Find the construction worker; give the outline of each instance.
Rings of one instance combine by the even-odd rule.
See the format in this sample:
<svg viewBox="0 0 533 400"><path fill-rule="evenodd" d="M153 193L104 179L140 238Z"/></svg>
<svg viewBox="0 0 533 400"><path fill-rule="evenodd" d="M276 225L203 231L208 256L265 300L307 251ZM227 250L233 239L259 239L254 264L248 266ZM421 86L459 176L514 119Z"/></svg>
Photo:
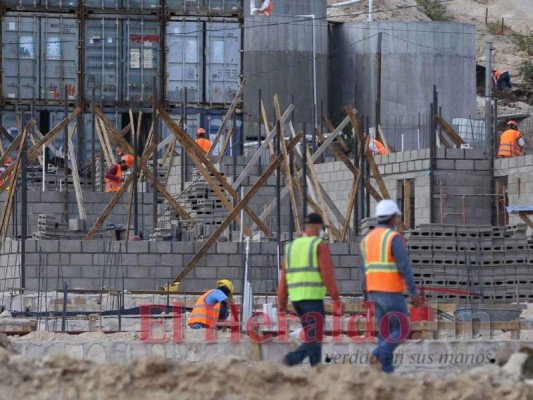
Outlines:
<svg viewBox="0 0 533 400"><path fill-rule="evenodd" d="M199 128L196 133L197 138L196 142L201 149L207 154L210 150L211 144L210 140L206 138L206 130L203 128Z"/></svg>
<svg viewBox="0 0 533 400"><path fill-rule="evenodd" d="M389 154L386 147L377 139L371 136L369 142L369 148L373 153L375 155L384 155ZM364 140L368 136L368 132L364 132Z"/></svg>
<svg viewBox="0 0 533 400"><path fill-rule="evenodd" d="M264 0L261 5L260 8L253 8L252 13L261 16L271 16L273 11L273 4L272 0Z"/></svg>
<svg viewBox="0 0 533 400"><path fill-rule="evenodd" d="M509 72L506 70L502 68L502 69L495 70L492 75L493 83L497 88L499 91L503 91L506 88L512 89L512 85Z"/></svg>
<svg viewBox="0 0 533 400"><path fill-rule="evenodd" d="M511 120L507 122L506 127L507 128L502 134L500 140L500 144L498 153L498 157L503 158L521 156L523 153L522 149L524 148L525 142L521 134L518 130L518 124L514 121Z"/></svg>
<svg viewBox="0 0 533 400"><path fill-rule="evenodd" d="M370 364L375 368L391 374L394 370L393 361L393 352L407 336L408 328L408 314L407 305L403 294L406 284L411 296L413 305L418 306L422 304L422 297L418 295L405 243L401 235L395 231L401 211L394 200L382 200L377 204L375 214L379 224L362 240L361 247L363 257L362 280L362 288L365 300L373 302L375 309L375 321L378 328L378 345L370 357ZM388 322L389 326L384 326Z"/></svg>
<svg viewBox="0 0 533 400"><path fill-rule="evenodd" d="M323 242L320 235L323 229L323 219L319 213L311 213L306 217L304 235L285 246L285 254L282 265L282 274L278 290L278 310L282 313L286 312L287 306L287 298L290 297L293 306L302 324L305 335L305 340L296 350L285 355L282 361L285 365L293 366L300 363L308 356L311 366L320 364L322 356L321 351L321 343L323 335L324 319L324 300L327 289L334 303L334 315L340 315L340 305L333 264L329 247L326 242Z"/></svg>
<svg viewBox="0 0 533 400"><path fill-rule="evenodd" d="M5 172L9 166L13 163L13 161L11 157L7 157L7 158L4 162L3 166L1 167L0 168L0 175L5 173ZM4 179L0 179L0 186L4 184ZM9 187L8 187L4 190L9 190Z"/></svg>
<svg viewBox="0 0 533 400"><path fill-rule="evenodd" d="M216 323L227 319L229 315L229 309L228 305L233 301L234 287L232 282L227 279L222 279L217 282L217 289L212 289L203 294L196 302L188 321L188 325L193 329L211 328L216 326Z"/></svg>
<svg viewBox="0 0 533 400"><path fill-rule="evenodd" d="M123 171L127 170L133 166L134 160L133 156L127 154L121 158L120 163L115 164L110 167L105 176L106 186L105 192L118 192L120 189L124 180Z"/></svg>

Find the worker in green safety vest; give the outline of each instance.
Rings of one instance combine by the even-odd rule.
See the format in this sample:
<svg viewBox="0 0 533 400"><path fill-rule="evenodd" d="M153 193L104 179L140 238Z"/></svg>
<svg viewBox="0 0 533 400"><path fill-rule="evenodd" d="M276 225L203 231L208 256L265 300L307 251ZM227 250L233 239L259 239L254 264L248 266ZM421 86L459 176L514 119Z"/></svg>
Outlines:
<svg viewBox="0 0 533 400"><path fill-rule="evenodd" d="M335 277L333 264L329 247L320 237L324 226L322 216L317 213L311 213L306 217L304 235L285 246L284 259L282 265L283 270L278 290L278 309L280 313L286 312L288 296L290 298L294 308L301 321L305 336L305 340L296 350L285 355L282 362L290 366L299 364L309 357L309 362L313 366L321 363L322 356L321 346L325 318L324 301L327 290L334 302L334 314L339 315L341 307Z"/></svg>

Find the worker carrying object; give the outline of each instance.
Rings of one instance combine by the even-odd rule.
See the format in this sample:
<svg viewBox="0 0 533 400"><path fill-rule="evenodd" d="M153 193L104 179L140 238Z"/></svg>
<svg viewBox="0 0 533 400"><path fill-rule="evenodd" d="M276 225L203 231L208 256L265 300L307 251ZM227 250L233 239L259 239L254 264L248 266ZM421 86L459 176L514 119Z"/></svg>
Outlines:
<svg viewBox="0 0 533 400"><path fill-rule="evenodd" d="M215 327L218 321L222 321L227 319L229 315L229 309L228 304L233 301L234 289L233 283L227 279L222 279L217 282L217 288L208 291L198 298L188 320L188 325L193 329L211 328Z"/></svg>
<svg viewBox="0 0 533 400"><path fill-rule="evenodd" d="M511 120L507 122L506 127L507 128L502 134L500 140L500 144L498 154L500 158L514 157L523 155L523 149L525 142L521 134L518 130L518 126L516 122Z"/></svg>
<svg viewBox="0 0 533 400"><path fill-rule="evenodd" d="M363 259L363 265L361 277L363 291L365 299L374 303L376 327L379 331L377 348L373 351L369 361L376 368L391 374L394 370L393 361L393 351L406 339L408 330L408 310L403 294L406 283L414 306L420 306L423 302L422 297L418 295L405 243L401 235L395 231L401 211L393 200L382 200L377 204L375 214L379 224L368 234L362 239L361 248ZM388 321L388 327L382 325Z"/></svg>
<svg viewBox="0 0 533 400"><path fill-rule="evenodd" d="M121 162L111 166L105 175L106 187L105 192L118 192L120 189L124 181L123 172L124 171L132 167L134 162L134 157L131 155L126 155L122 157Z"/></svg>
<svg viewBox="0 0 533 400"><path fill-rule="evenodd" d="M255 14L261 16L271 16L273 11L273 4L272 0L264 0L261 5L260 8L255 8L252 10L252 14Z"/></svg>
<svg viewBox="0 0 533 400"><path fill-rule="evenodd" d="M211 148L211 144L210 140L206 138L206 130L203 128L199 128L196 133L197 138L196 142L201 149L207 154Z"/></svg>
<svg viewBox="0 0 533 400"><path fill-rule="evenodd" d="M340 316L340 309L339 295L336 283L333 264L329 247L321 238L321 232L324 226L322 216L317 213L311 213L306 217L304 235L286 245L282 265L282 274L278 289L278 310L282 313L286 312L287 306L287 298L290 297L293 306L302 324L305 334L305 340L296 350L285 355L282 362L287 365L291 366L301 363L308 357L311 366L320 364L322 356L321 342L323 337L325 311L324 310L324 300L327 289L334 303L334 314Z"/></svg>
<svg viewBox="0 0 533 400"><path fill-rule="evenodd" d="M503 69L499 69L494 71L493 70L492 77L494 86L496 86L499 91L503 91L506 88L512 89L512 85L510 77L508 70Z"/></svg>

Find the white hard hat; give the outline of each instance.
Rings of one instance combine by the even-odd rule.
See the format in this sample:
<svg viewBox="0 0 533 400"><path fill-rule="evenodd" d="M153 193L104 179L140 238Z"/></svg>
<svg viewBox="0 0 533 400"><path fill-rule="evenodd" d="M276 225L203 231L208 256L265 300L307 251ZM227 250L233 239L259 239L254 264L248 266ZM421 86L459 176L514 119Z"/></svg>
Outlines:
<svg viewBox="0 0 533 400"><path fill-rule="evenodd" d="M377 204L375 212L375 216L379 219L384 219L384 217L391 217L395 215L400 215L402 214L396 202L390 199L386 199L381 201Z"/></svg>

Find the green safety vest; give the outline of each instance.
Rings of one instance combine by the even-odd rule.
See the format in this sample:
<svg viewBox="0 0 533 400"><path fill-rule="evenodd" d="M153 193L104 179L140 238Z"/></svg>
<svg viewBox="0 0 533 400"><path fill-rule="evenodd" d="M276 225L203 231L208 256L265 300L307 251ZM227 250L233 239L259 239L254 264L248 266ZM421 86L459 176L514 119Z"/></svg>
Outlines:
<svg viewBox="0 0 533 400"><path fill-rule="evenodd" d="M317 256L318 247L322 241L320 238L316 237L304 237L298 238L285 246L286 276L289 296L291 301L312 300L323 300L326 294L326 290L320 272L318 264L318 254Z"/></svg>

